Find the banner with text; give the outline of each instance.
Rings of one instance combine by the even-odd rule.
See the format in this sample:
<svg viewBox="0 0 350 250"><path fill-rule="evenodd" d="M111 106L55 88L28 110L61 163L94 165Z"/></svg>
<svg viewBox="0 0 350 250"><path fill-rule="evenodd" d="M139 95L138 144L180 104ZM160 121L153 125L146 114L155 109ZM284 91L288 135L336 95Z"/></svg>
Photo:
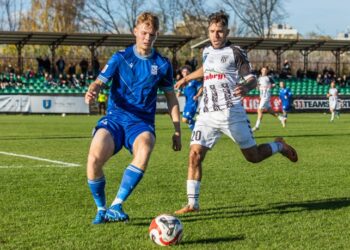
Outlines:
<svg viewBox="0 0 350 250"><path fill-rule="evenodd" d="M5 95L0 97L0 112L11 113L89 113L89 105L85 104L83 96L39 96L17 95Z"/></svg>

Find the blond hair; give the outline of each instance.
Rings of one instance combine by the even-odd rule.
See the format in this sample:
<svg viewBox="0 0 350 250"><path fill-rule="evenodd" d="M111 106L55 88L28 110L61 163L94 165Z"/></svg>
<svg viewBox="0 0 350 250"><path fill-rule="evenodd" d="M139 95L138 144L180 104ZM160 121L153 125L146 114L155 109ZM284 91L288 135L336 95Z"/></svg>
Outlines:
<svg viewBox="0 0 350 250"><path fill-rule="evenodd" d="M157 32L159 29L159 18L154 14L150 12L142 12L138 17L136 21L136 26L143 23L150 27L153 27Z"/></svg>

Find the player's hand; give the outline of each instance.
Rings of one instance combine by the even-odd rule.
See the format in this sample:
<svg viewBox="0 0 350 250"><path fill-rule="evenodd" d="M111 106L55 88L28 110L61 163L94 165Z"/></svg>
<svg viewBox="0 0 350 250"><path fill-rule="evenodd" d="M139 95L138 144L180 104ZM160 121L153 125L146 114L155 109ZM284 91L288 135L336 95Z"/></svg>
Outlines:
<svg viewBox="0 0 350 250"><path fill-rule="evenodd" d="M185 77L176 82L176 84L174 86L175 89L178 89L186 85L187 82L186 81Z"/></svg>
<svg viewBox="0 0 350 250"><path fill-rule="evenodd" d="M239 84L239 86L238 84L234 90L234 95L237 96L244 97L249 91L248 87L243 84Z"/></svg>
<svg viewBox="0 0 350 250"><path fill-rule="evenodd" d="M179 132L175 132L173 136L172 135L172 140L173 144L172 147L174 151L181 151L182 146L181 141L181 134Z"/></svg>
<svg viewBox="0 0 350 250"><path fill-rule="evenodd" d="M95 102L96 99L99 91L100 89L100 85L96 84L92 83L94 84L91 84L88 91L86 92L85 97L85 102L86 104L90 104L94 102Z"/></svg>
<svg viewBox="0 0 350 250"><path fill-rule="evenodd" d="M199 97L198 96L194 96L193 99L195 101L197 101Z"/></svg>

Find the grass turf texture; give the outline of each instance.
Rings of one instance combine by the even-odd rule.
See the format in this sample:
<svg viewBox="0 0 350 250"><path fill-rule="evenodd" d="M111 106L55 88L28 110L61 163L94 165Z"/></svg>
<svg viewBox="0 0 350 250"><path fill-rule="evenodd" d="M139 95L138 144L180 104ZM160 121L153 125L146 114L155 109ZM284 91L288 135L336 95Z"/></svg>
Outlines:
<svg viewBox="0 0 350 250"><path fill-rule="evenodd" d="M224 136L204 160L200 201L201 212L190 215L179 216L184 226L184 239L176 249L321 249L346 249L350 245L349 226L350 202L350 156L349 151L350 115L345 114L333 123L329 123L329 117L322 114L291 114L286 128L282 129L277 120L265 114L261 128L255 135L258 143L268 142L281 135L299 151L299 162L294 164L277 155L257 165L246 162L237 146ZM157 142L144 178L124 206L131 219L129 223L111 223L103 225L90 225L96 211L86 183L85 166L92 128L97 120L98 116L12 116L0 115L0 151L24 154L82 165L78 167L65 167L51 163L0 154L1 179L0 188L0 249L158 249L148 237L148 227L153 217L163 213L172 213L186 203L186 179L190 131L183 125L183 151L173 152L170 145L172 130L170 119L165 115L156 116ZM105 173L107 180L106 189L108 204L114 199L123 171L132 158L125 149L106 164ZM252 115L250 120L255 123L256 115Z"/></svg>

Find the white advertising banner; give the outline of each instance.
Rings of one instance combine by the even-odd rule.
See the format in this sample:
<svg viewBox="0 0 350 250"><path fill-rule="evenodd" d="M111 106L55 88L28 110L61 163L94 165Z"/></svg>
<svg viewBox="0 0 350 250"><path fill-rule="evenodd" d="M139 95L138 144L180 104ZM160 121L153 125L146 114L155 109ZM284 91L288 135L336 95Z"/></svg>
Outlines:
<svg viewBox="0 0 350 250"><path fill-rule="evenodd" d="M9 113L13 112L14 113L89 113L89 105L85 104L83 96L40 96L18 95L0 95L0 112Z"/></svg>
<svg viewBox="0 0 350 250"><path fill-rule="evenodd" d="M31 113L89 113L89 107L84 101L84 97L80 96L31 96L30 101L30 109Z"/></svg>
<svg viewBox="0 0 350 250"><path fill-rule="evenodd" d="M12 113L24 113L29 112L30 108L30 96L14 95L0 95L0 112Z"/></svg>
<svg viewBox="0 0 350 250"><path fill-rule="evenodd" d="M304 110L302 111L311 110L325 110L329 109L329 103L328 99L297 99L293 101L295 109L296 110ZM345 110L349 110L350 108L350 99L338 99L339 109Z"/></svg>

